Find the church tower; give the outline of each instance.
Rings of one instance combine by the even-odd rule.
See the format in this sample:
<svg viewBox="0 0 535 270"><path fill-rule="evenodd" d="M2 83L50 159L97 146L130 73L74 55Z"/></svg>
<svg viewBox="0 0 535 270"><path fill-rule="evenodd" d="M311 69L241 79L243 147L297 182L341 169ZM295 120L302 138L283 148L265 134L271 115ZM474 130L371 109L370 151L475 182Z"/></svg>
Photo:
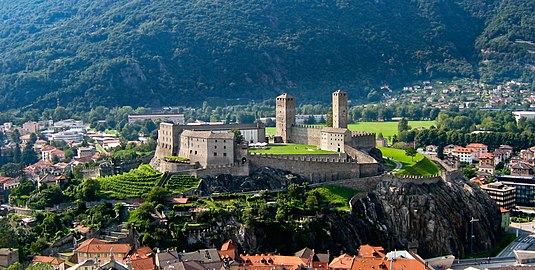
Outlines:
<svg viewBox="0 0 535 270"><path fill-rule="evenodd" d="M347 128L348 108L348 96L346 92L339 90L332 93L332 106L333 128Z"/></svg>
<svg viewBox="0 0 535 270"><path fill-rule="evenodd" d="M281 137L284 143L291 142L291 128L294 123L295 125L296 105L295 98L288 94L284 93L276 98L276 136Z"/></svg>

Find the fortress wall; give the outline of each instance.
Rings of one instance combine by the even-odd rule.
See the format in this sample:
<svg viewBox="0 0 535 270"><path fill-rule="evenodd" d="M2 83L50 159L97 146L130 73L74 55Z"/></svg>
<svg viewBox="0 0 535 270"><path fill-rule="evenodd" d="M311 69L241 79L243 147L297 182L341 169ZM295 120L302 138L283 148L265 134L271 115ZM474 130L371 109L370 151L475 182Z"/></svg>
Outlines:
<svg viewBox="0 0 535 270"><path fill-rule="evenodd" d="M162 159L160 162L158 170L162 172L176 172L195 169L195 165L193 164L184 163L168 162Z"/></svg>
<svg viewBox="0 0 535 270"><path fill-rule="evenodd" d="M246 164L234 165L227 165L211 166L201 169L196 170L192 172L192 175L198 178L201 178L209 176L215 176L223 174L229 174L235 176L249 176L249 167L247 163Z"/></svg>
<svg viewBox="0 0 535 270"><path fill-rule="evenodd" d="M272 155L251 155L249 159L249 163L251 171L264 167L270 167L290 171L310 179L312 183L315 183L360 177L360 167L358 163L350 162L343 158L324 158L302 157L296 156L292 157Z"/></svg>
<svg viewBox="0 0 535 270"><path fill-rule="evenodd" d="M321 142L321 127L298 126L292 126L291 129L291 141L292 143L303 144L307 144L312 145L319 146Z"/></svg>
<svg viewBox="0 0 535 270"><path fill-rule="evenodd" d="M376 146L376 134L374 133L362 132L352 132L351 136L352 138L351 142L350 143L351 146L357 148L363 148L368 149L372 148Z"/></svg>

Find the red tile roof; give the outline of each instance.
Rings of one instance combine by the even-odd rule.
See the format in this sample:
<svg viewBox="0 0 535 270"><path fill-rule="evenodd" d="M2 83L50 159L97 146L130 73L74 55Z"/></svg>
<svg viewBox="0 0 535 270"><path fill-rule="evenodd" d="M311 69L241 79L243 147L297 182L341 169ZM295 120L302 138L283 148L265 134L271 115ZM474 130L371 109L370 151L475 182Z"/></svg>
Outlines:
<svg viewBox="0 0 535 270"><path fill-rule="evenodd" d="M187 204L188 202L188 198L173 198L172 201L172 203L177 204Z"/></svg>
<svg viewBox="0 0 535 270"><path fill-rule="evenodd" d="M337 257L329 264L329 268L344 269L351 269L352 266L355 259L355 257L344 253L338 257Z"/></svg>
<svg viewBox="0 0 535 270"><path fill-rule="evenodd" d="M152 257L148 257L150 258L132 259L131 264L133 269L138 270L154 270L155 268L154 258Z"/></svg>
<svg viewBox="0 0 535 270"><path fill-rule="evenodd" d="M85 241L81 243L79 247L75 249L75 252L92 253L99 253L110 252L110 250L113 250L113 253L123 253L126 255L131 249L130 245L126 244L112 244L108 243L96 238L92 238Z"/></svg>
<svg viewBox="0 0 535 270"><path fill-rule="evenodd" d="M367 257L380 258L384 258L387 256L386 255L383 248L379 246L363 245L361 245L359 249L359 251L358 255L361 257Z"/></svg>
<svg viewBox="0 0 535 270"><path fill-rule="evenodd" d="M53 265L59 265L65 262L62 260L61 259L47 256L35 256L32 261L34 263L49 263Z"/></svg>
<svg viewBox="0 0 535 270"><path fill-rule="evenodd" d="M250 270L255 269L271 269L276 266L280 266L283 265L285 269L290 270L295 270L303 266L308 265L308 260L300 258L295 256L267 255L263 254L258 255L242 255L238 256L242 263L239 267L240 270L246 269Z"/></svg>

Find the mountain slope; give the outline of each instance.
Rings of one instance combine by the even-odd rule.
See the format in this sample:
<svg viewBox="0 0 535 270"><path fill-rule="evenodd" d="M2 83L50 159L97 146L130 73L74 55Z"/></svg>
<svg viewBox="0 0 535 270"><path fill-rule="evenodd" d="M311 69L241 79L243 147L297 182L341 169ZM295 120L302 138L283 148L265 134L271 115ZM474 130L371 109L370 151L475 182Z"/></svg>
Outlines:
<svg viewBox="0 0 535 270"><path fill-rule="evenodd" d="M157 1L153 0L44 0L30 1L0 1L0 108L27 106L38 108L54 106L58 103L85 108L100 105L114 106L118 105L151 106L200 102L208 97L243 98L270 98L283 91L289 91L302 98L314 99L337 88L347 89L354 98L367 95L366 87L387 83L398 83L419 78L459 76L479 76L479 50L489 45L482 37L499 1L378 0L374 1L322 0L299 1L259 0L244 1L230 0ZM505 72L492 80L515 75L519 72ZM529 0L510 0L509 2L524 2L529 4ZM521 71L526 60L518 60Z"/></svg>

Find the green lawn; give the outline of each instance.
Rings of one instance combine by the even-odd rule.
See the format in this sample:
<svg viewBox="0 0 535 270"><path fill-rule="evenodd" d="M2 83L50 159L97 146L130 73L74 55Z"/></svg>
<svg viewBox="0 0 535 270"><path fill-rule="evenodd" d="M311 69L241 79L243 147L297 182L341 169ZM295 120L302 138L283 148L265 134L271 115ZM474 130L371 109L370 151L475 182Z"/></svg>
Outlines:
<svg viewBox="0 0 535 270"><path fill-rule="evenodd" d="M420 175L425 176L437 174L440 171L436 164L419 153L413 158L406 155L404 150L391 148L378 147L382 152L384 157L388 157L396 160L402 163L402 167L398 173L404 175Z"/></svg>
<svg viewBox="0 0 535 270"><path fill-rule="evenodd" d="M312 145L298 144L289 144L285 145L271 145L264 149L250 149L249 152L254 153L279 154L339 154L337 152L322 150L317 149L317 147Z"/></svg>
<svg viewBox="0 0 535 270"><path fill-rule="evenodd" d="M314 189L314 191L318 192L320 196L320 203L326 203L335 206L337 210L350 210L349 204L349 200L354 196L360 192L350 188L334 186L322 186Z"/></svg>
<svg viewBox="0 0 535 270"><path fill-rule="evenodd" d="M388 139L388 136L392 136L397 133L398 122L390 122L361 122L353 124L349 124L348 127L351 131L359 131L372 132L377 134L382 131L384 137ZM436 125L435 121L409 121L409 125L413 128L423 127L428 128L433 125ZM265 129L267 135L274 135L276 131L274 127L269 127Z"/></svg>

